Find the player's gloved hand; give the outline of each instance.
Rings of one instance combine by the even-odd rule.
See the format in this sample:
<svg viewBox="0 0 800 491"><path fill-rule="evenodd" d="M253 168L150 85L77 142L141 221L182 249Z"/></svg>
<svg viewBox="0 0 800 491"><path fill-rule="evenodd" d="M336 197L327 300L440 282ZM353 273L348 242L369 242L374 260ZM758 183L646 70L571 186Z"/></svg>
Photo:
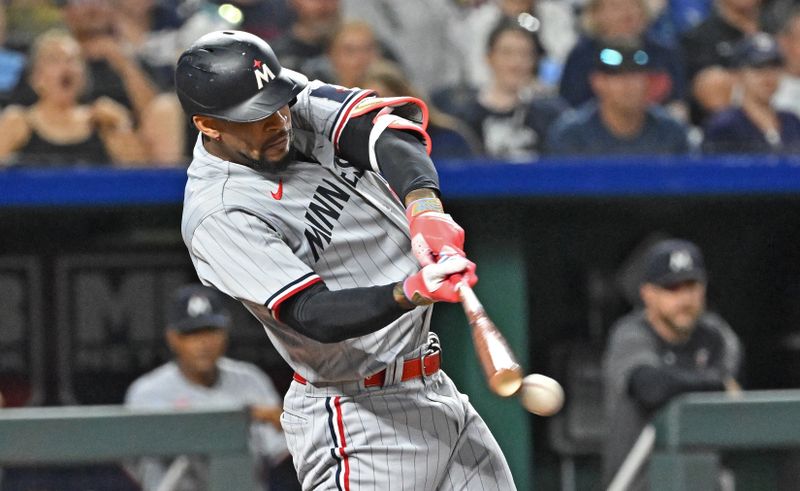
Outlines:
<svg viewBox="0 0 800 491"><path fill-rule="evenodd" d="M430 197L418 199L410 203L406 209L406 214L409 224L413 252L419 263L423 266L437 262L443 248L448 247L455 250L458 254L463 256L464 230L454 221L450 215L444 213L441 201L437 198Z"/></svg>
<svg viewBox="0 0 800 491"><path fill-rule="evenodd" d="M438 301L453 302L459 302L459 296L456 288L459 281L463 281L472 287L478 281L475 272L476 265L461 255L442 256L440 261L423 267L420 271L408 277L403 284L403 292L408 301L415 305L427 305Z"/></svg>

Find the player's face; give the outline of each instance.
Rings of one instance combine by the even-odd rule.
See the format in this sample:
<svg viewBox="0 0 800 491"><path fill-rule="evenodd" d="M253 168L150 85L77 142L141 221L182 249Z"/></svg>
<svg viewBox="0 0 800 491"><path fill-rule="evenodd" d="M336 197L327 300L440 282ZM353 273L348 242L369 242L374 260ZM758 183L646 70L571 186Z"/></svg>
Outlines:
<svg viewBox="0 0 800 491"><path fill-rule="evenodd" d="M169 331L168 338L171 347L182 370L191 378L195 377L203 379L216 373L216 363L223 355L227 346L227 334L225 330L214 328L208 328L186 333L180 333L173 331Z"/></svg>
<svg viewBox="0 0 800 491"><path fill-rule="evenodd" d="M706 289L705 284L697 281L687 281L667 288L654 285L647 285L650 290L644 297L645 304L649 311L666 326L680 337L686 337L691 333L695 326L698 318L705 308L705 297Z"/></svg>
<svg viewBox="0 0 800 491"><path fill-rule="evenodd" d="M222 137L221 144L226 150L228 160L257 168L277 167L285 163L291 147L292 139L291 116L289 106L286 105L274 114L262 120L249 123L222 122L220 133Z"/></svg>

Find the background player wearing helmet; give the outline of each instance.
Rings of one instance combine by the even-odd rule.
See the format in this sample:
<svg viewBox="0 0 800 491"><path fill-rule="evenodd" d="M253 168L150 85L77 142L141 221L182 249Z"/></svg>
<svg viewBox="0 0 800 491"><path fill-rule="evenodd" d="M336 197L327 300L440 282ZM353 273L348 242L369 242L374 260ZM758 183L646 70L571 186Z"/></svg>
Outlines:
<svg viewBox="0 0 800 491"><path fill-rule="evenodd" d="M457 301L456 282L475 283L474 265L463 256L463 230L443 211L438 196L438 177L427 154L426 109L420 101L409 98L380 99L373 92L308 81L302 75L281 67L268 44L249 34L227 30L202 37L180 57L176 71L176 89L186 112L200 131L186 189L182 232L200 280L238 299L262 322L269 338L297 374L285 398L281 420L302 487L318 489L386 489L515 489L510 472L498 445L474 409L439 367L439 342L429 330L431 302Z"/></svg>

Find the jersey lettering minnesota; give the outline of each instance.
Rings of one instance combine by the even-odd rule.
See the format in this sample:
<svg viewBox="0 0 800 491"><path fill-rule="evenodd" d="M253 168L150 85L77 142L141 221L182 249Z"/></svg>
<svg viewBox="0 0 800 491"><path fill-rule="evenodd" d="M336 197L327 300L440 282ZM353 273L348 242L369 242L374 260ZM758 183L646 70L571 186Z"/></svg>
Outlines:
<svg viewBox="0 0 800 491"><path fill-rule="evenodd" d="M199 138L189 170L184 203L182 233L200 280L239 300L262 322L272 343L297 372L311 382L357 380L378 371L397 358L426 342L430 308L416 308L375 333L333 344L324 344L305 337L278 321L281 302L314 283L322 280L332 290L396 283L419 269L411 250L404 208L382 177L371 170L362 170L339 160L335 148L352 107L372 93L358 89L348 89L313 81L301 92L291 111L295 136L294 147L309 158L295 161L279 172L259 171L209 155Z"/></svg>

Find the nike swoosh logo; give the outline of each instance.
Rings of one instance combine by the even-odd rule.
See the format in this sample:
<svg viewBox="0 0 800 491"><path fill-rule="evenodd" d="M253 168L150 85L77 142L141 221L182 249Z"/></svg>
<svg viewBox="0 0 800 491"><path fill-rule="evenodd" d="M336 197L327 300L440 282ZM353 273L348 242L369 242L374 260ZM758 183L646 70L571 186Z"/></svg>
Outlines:
<svg viewBox="0 0 800 491"><path fill-rule="evenodd" d="M279 180L278 190L275 192L271 192L271 196L276 200L280 200L282 198L283 194L283 186L282 179Z"/></svg>

